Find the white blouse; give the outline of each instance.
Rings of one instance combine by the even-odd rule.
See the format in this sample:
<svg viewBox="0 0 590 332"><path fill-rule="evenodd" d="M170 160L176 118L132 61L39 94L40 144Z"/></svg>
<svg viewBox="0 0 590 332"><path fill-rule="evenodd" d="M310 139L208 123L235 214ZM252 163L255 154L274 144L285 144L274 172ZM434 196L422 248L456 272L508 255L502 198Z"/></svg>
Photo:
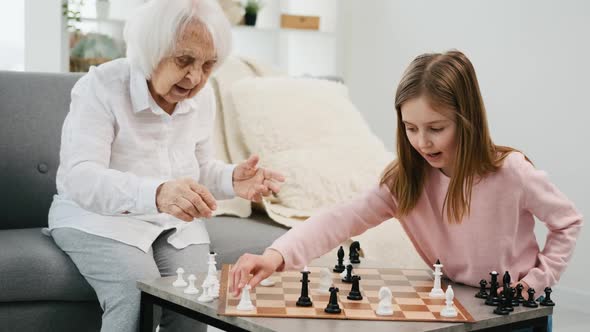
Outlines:
<svg viewBox="0 0 590 332"><path fill-rule="evenodd" d="M203 222L197 219L188 223L167 214L157 212L155 197L157 186L169 180L182 177L191 177L209 189L216 199L227 199L233 197L232 173L235 166L226 164L214 158L213 130L216 105L213 91L209 83L192 98L178 103L172 115L167 114L156 103L149 92L146 79L123 58L93 68L75 84L72 90L70 109L62 129L60 160L56 181L58 194L54 196L48 219L50 229L70 227L92 234L116 240L137 247L146 252L161 232L173 228L177 230L167 241L180 250L191 244L209 243L209 238Z"/></svg>

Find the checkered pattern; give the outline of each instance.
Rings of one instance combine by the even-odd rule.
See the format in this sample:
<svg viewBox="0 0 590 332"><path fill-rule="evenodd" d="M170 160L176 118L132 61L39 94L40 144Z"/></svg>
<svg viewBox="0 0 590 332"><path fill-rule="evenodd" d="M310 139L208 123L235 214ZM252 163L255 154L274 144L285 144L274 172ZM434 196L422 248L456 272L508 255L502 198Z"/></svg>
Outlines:
<svg viewBox="0 0 590 332"><path fill-rule="evenodd" d="M323 312L329 301L329 293L323 295L318 291L321 267L310 267L309 284L309 294L313 302L313 307L299 307L295 304L301 293L301 273L297 271L289 271L272 274L271 279L275 280L275 285L270 287L257 286L251 293L252 302L256 308L251 311L240 311L236 309L240 299L231 295L228 288L228 280L230 265L224 265L222 271L222 286L218 313L222 315L235 316L252 316L306 318L351 319L364 320L429 321L466 322L474 321L472 317L455 297L454 305L458 312L458 316L453 318L440 317L440 312L445 306L445 299L430 299L428 295L433 285L432 271L426 270L390 269L366 269L358 268L353 270L353 274L361 276L360 286L363 299L359 301L347 300L347 296L351 288L351 284L343 283L338 273L332 273L333 285L339 288L338 299L342 312L338 314L330 314ZM392 290L394 314L390 316L378 316L375 312L379 304L378 291L384 285Z"/></svg>

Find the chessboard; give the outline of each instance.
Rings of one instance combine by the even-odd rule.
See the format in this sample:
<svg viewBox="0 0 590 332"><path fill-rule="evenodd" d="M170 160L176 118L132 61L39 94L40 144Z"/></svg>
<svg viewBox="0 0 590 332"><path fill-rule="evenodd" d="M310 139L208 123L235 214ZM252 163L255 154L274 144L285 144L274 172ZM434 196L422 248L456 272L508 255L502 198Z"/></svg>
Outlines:
<svg viewBox="0 0 590 332"><path fill-rule="evenodd" d="M351 284L342 282L339 273L332 273L333 285L339 288L338 301L342 311L338 314L332 314L323 312L329 301L330 293L323 294L318 291L321 267L309 267L309 295L313 303L312 307L298 307L296 303L301 293L301 273L297 271L276 272L269 278L276 282L273 286L265 287L259 285L250 291L251 300L255 308L250 311L240 311L236 309L241 297L234 297L229 290L229 271L232 265L224 265L222 269L220 294L218 314L229 316L341 319L364 320L442 322L474 322L473 318L456 297L453 304L459 314L452 318L441 317L440 312L445 306L445 298L433 299L428 297L433 284L432 270L382 268L378 269L362 268L354 268L354 274L361 276L361 292L364 298L360 301L348 300L347 296L351 288ZM392 290L394 314L389 316L380 316L375 313L379 303L378 292L383 285ZM446 288L443 280L442 287Z"/></svg>

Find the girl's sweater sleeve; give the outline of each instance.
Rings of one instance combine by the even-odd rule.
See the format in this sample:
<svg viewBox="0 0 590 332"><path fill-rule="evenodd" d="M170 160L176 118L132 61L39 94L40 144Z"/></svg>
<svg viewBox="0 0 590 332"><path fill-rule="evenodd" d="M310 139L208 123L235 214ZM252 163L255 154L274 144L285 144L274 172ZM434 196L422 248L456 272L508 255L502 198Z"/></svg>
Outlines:
<svg viewBox="0 0 590 332"><path fill-rule="evenodd" d="M285 270L300 269L310 261L326 253L350 237L358 235L370 228L374 227L394 216L396 208L396 203L390 191L385 185L376 186L359 197L348 202L338 204L310 218L301 224L293 228L274 242L269 248L278 251L284 257L284 266L280 267Z"/></svg>
<svg viewBox="0 0 590 332"><path fill-rule="evenodd" d="M538 253L536 266L522 279L538 292L557 283L562 273L567 266L575 247L576 239L580 232L583 223L581 214L576 209L571 201L550 182L545 172L535 169L533 165L525 161L523 156L520 173L522 179L524 208L546 224L549 231L544 248Z"/></svg>

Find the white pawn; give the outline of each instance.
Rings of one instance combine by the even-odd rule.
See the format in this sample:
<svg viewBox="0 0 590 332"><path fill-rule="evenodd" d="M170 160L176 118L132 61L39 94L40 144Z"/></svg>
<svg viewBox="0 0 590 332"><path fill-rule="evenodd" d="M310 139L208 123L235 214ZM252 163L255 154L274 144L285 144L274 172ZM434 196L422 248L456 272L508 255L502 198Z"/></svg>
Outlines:
<svg viewBox="0 0 590 332"><path fill-rule="evenodd" d="M220 284L221 283L217 282L215 283L209 287L209 295L215 299L219 298L220 288Z"/></svg>
<svg viewBox="0 0 590 332"><path fill-rule="evenodd" d="M187 286L187 282L183 279L184 269L180 267L179 267L176 272L178 276L176 280L173 282L173 286L176 287L183 287Z"/></svg>
<svg viewBox="0 0 590 332"><path fill-rule="evenodd" d="M198 302L205 303L211 302L213 301L213 297L209 295L211 284L206 280L205 280L202 285L203 292L202 293L197 300Z"/></svg>
<svg viewBox="0 0 590 332"><path fill-rule="evenodd" d="M260 285L266 287L274 286L275 285L275 281L270 276L264 279L260 282Z"/></svg>
<svg viewBox="0 0 590 332"><path fill-rule="evenodd" d="M391 290L387 287L381 287L378 294L379 294L379 302L378 307L376 311L376 314L380 316L388 316L393 315L394 312L392 302L392 294Z"/></svg>
<svg viewBox="0 0 590 332"><path fill-rule="evenodd" d="M250 297L250 292L249 292L251 288L248 284L243 287L241 296L239 304L237 306L237 310L244 311L250 311L255 309Z"/></svg>
<svg viewBox="0 0 590 332"><path fill-rule="evenodd" d="M430 292L429 295L430 298L441 298L445 296L445 294L442 289L441 284L441 278L442 274L441 269L443 266L438 259L437 261L433 266L435 267L435 271L433 272L434 278L434 283L433 287Z"/></svg>
<svg viewBox="0 0 590 332"><path fill-rule="evenodd" d="M445 300L446 307L441 310L440 315L443 317L456 317L458 314L453 304L454 303L453 298L454 300L454 291L453 291L451 286L449 285L445 293L446 301Z"/></svg>
<svg viewBox="0 0 590 332"><path fill-rule="evenodd" d="M189 282L189 285L184 291L185 294L198 294L199 292L199 290L195 287L195 283L196 279L195 275L191 274L188 278Z"/></svg>
<svg viewBox="0 0 590 332"><path fill-rule="evenodd" d="M332 274L328 268L324 268L320 270L320 279L318 291L323 294L329 294L329 289L332 285Z"/></svg>

